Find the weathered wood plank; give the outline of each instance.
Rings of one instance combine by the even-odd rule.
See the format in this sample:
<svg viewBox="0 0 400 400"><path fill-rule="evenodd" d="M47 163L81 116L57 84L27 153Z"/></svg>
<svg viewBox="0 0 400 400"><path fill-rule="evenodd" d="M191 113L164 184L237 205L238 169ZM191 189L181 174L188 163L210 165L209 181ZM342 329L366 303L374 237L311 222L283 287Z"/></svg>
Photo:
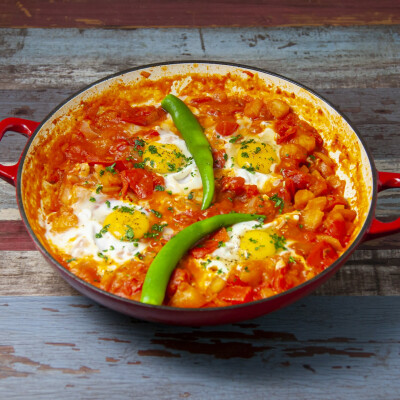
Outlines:
<svg viewBox="0 0 400 400"><path fill-rule="evenodd" d="M399 75L400 43L399 37L400 25L367 27L269 28L241 28L167 29L104 30L52 29L2 29L0 35L1 40L0 55L0 87L4 89L25 88L29 89L52 88L77 88L115 72L142 64L173 60L212 60L233 61L263 68L283 74L314 88L361 87L400 87Z"/></svg>
<svg viewBox="0 0 400 400"><path fill-rule="evenodd" d="M25 397L45 399L83 398L98 399L112 398L159 399L183 398L204 399L205 393L213 398L244 398L251 390L252 398L259 399L306 398L310 400L331 399L398 399L400 392L400 344L400 314L399 299L388 297L353 298L331 297L309 298L270 315L240 324L200 328L174 327L142 322L105 309L81 297L18 298L0 297L1 314L0 379L3 397L11 400Z"/></svg>
<svg viewBox="0 0 400 400"><path fill-rule="evenodd" d="M140 27L215 26L267 26L332 25L392 24L400 22L400 11L397 3L389 0L384 0L378 3L371 0L354 1L350 4L344 0L336 1L325 1L321 3L307 2L299 0L290 1L268 0L252 0L244 2L237 0L208 0L204 1L174 0L165 1L157 0L142 2L138 0L128 1L124 0L114 1L111 8L108 0L97 0L95 5L89 0L54 2L50 0L38 2L31 0L14 1L10 0L3 0L0 6L0 25L8 27L73 27L88 28L111 27L134 28Z"/></svg>
<svg viewBox="0 0 400 400"><path fill-rule="evenodd" d="M400 295L400 250L362 249L356 251L348 262L327 282L319 288L314 294L318 296L325 295L369 296L380 295L385 296ZM76 291L63 281L60 277L37 251L2 251L0 262L0 296L44 296L77 295Z"/></svg>
<svg viewBox="0 0 400 400"><path fill-rule="evenodd" d="M336 105L338 109L345 113L366 140L374 156L378 159L397 158L396 148L400 148L400 135L398 134L400 122L400 88L369 88L365 89L359 88L335 88L326 90L322 89L318 90L320 94ZM72 89L64 89L20 90L16 88L12 90L0 90L0 118L13 117L27 118L38 121L42 121L52 109L73 93ZM0 162L13 162L17 160L27 139L20 135L9 133L2 141L0 145Z"/></svg>

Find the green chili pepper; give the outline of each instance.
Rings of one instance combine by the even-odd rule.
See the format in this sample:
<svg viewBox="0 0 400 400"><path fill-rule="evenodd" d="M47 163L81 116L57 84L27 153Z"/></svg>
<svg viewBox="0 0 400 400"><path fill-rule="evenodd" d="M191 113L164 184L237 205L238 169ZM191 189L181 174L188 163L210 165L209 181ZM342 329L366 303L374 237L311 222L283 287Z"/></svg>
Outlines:
<svg viewBox="0 0 400 400"><path fill-rule="evenodd" d="M178 262L193 245L206 235L211 233L217 229L241 222L266 218L263 216L254 214L232 213L214 216L209 218L192 224L181 231L166 243L154 259L146 275L142 289L141 302L156 305L161 305L164 299L166 290L170 277Z"/></svg>
<svg viewBox="0 0 400 400"><path fill-rule="evenodd" d="M207 209L210 205L213 199L214 191L214 182L213 159L210 145L203 131L203 129L196 118L183 101L170 93L162 100L161 105L166 111L170 113L175 125L185 141L189 151L192 155L200 173L203 187L203 191L202 210Z"/></svg>

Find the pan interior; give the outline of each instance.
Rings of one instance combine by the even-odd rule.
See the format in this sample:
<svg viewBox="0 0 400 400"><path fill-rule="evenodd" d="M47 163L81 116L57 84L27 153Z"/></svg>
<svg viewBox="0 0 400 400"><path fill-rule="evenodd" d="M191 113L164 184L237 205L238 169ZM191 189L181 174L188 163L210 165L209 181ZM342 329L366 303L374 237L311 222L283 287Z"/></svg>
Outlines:
<svg viewBox="0 0 400 400"><path fill-rule="evenodd" d="M373 198L373 174L374 168L362 141L345 118L319 96L300 85L277 75L239 66L208 63L178 63L176 64L149 66L125 72L94 84L75 95L50 114L30 142L22 169L20 183L23 212L26 216L30 228L46 251L58 261L45 238L41 210L45 200L42 195L43 191L48 189L46 179L47 173L45 160L57 156L50 149L58 136L67 130L84 103L93 99L106 90L117 90L119 85L126 85L135 90L142 89L146 81L156 81L167 76L174 80L173 88L177 91L190 80L190 73L212 74L237 76L242 82L246 82L250 74L256 76L260 83L265 86L265 90L284 92L288 103L301 117L315 127L324 140L331 157L338 163L338 176L346 181L345 195L351 206L358 214L356 228L353 233L353 241L359 235L369 214ZM231 92L240 91L240 87L230 87Z"/></svg>

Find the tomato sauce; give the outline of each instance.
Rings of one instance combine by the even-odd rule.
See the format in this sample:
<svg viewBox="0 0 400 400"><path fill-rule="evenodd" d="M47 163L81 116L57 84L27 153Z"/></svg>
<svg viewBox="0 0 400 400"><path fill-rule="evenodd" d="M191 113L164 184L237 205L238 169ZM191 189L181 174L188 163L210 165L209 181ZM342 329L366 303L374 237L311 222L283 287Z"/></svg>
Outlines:
<svg viewBox="0 0 400 400"><path fill-rule="evenodd" d="M170 237L194 222L216 215L237 212L261 214L265 216L265 223L281 219L274 232L276 253L264 259L249 259L231 267L227 273L201 268L199 262L230 241L229 232L224 228L201 240L181 261L171 277L164 304L179 307L204 307L227 306L264 298L283 292L310 279L333 263L349 244L357 215L344 196L344 182L336 175L337 165L331 158L318 131L293 110L287 95L272 92L260 98L254 91L248 90L243 94L232 94L224 87L230 77L215 76L209 79L193 75L191 84L181 94L204 128L213 152L216 189L213 204L206 210L200 210L201 189L194 190L188 195L173 194L165 190L166 176L147 168L143 154L148 143L159 138L159 127L169 118L158 102L144 106L138 93L127 98L127 87L122 87L120 96L117 91L108 91L92 100L83 102L75 121L65 133L58 136L52 145L54 156L47 160L46 190L42 190L44 216L51 222L53 230L62 232L77 225L69 195L74 187L98 190L110 199L118 199L135 203L143 200L154 213L149 214L149 230L141 240L147 247L142 255L112 269L98 270L98 262L90 257L71 261L69 255L54 248L50 249L65 267L81 278L104 290L129 299L139 300L146 271L157 253L168 240L167 229ZM231 161L224 146L228 144L245 147L247 141L257 138L266 126L271 126L275 133L274 141L279 150L271 171L276 178L274 182L261 188L254 184L250 184L241 176L234 176L229 168ZM173 81L166 79L159 82L149 82L145 88L166 95L170 90ZM282 251L289 242L291 251Z"/></svg>

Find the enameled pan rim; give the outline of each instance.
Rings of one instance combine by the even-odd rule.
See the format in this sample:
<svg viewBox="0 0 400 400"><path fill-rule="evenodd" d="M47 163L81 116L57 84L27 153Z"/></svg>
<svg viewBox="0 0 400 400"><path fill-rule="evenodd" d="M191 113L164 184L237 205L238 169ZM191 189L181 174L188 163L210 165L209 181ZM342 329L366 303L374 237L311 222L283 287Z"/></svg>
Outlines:
<svg viewBox="0 0 400 400"><path fill-rule="evenodd" d="M138 66L105 77L88 85L70 96L51 111L43 120L29 139L21 157L17 178L17 200L22 219L29 233L37 247L51 264L88 289L97 293L102 296L108 297L132 306L146 308L150 311L163 310L169 314L173 312L182 313L210 313L240 309L274 301L278 299L283 298L312 285L316 280L323 280L324 276L328 275L340 266L355 249L366 235L374 217L377 199L377 171L370 151L367 146L365 141L346 116L331 103L318 93L304 85L282 75L259 68L246 65L226 62L197 60L177 61L156 63ZM334 109L348 124L361 143L366 153L371 168L372 182L372 198L369 210L364 223L357 236L347 250L333 263L323 271L312 278L293 288L270 297L246 303L222 307L192 308L180 308L162 305L158 306L146 304L141 302L121 297L96 287L80 278L61 265L48 251L38 239L30 225L25 212L22 199L22 172L26 156L34 139L39 133L43 125L61 108L70 101L98 84L131 72L155 67L173 65L186 65L189 64L221 65L249 70L279 78L297 86L307 91Z"/></svg>

